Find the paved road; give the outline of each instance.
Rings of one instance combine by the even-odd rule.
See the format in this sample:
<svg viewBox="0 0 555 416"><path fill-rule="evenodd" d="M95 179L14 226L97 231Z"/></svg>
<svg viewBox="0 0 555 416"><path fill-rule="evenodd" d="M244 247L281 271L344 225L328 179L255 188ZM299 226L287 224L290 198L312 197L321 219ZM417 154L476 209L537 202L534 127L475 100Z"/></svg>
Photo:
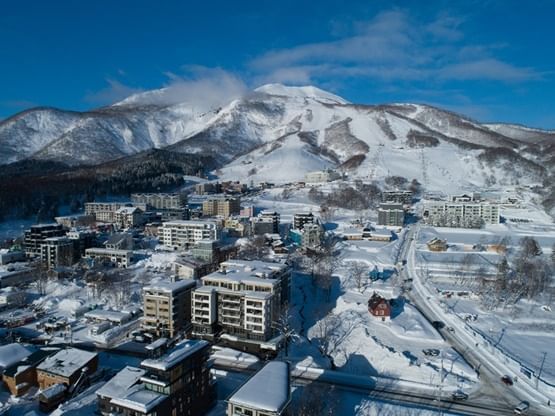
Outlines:
<svg viewBox="0 0 555 416"><path fill-rule="evenodd" d="M512 409L522 400L528 400L531 405L529 414L538 415L555 415L555 409L551 409L542 404L548 399L538 398L538 392L531 392L528 385L516 385L509 387L500 382L501 375L512 373L500 366L498 360L493 359L489 360L484 351L476 348L475 341L470 334L462 333L457 331L451 332L444 329L439 332L473 368L479 369L480 379L480 390L479 395L484 399L491 398ZM406 261L406 265L401 268L400 274L403 279L411 282L405 295L420 311L430 322L437 321L449 322L453 318L430 302L427 295L428 291L421 281L415 266L415 244L418 225L413 225L406 235L399 258ZM479 398L473 395L468 399L474 402Z"/></svg>

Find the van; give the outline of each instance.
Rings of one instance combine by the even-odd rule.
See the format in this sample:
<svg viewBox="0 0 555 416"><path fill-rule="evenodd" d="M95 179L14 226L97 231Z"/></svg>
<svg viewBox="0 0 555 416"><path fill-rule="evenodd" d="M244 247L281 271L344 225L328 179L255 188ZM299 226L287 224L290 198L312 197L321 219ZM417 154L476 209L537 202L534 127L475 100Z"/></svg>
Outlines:
<svg viewBox="0 0 555 416"><path fill-rule="evenodd" d="M521 401L514 409L514 413L520 415L527 414L529 409L529 403L525 401Z"/></svg>

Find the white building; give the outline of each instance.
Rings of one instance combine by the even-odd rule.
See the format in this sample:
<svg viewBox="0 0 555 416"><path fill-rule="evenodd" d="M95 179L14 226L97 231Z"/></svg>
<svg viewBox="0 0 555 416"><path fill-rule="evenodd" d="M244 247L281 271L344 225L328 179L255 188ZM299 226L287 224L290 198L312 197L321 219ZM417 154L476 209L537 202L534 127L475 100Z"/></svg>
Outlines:
<svg viewBox="0 0 555 416"><path fill-rule="evenodd" d="M342 177L339 173L329 169L327 170L310 172L305 175L305 181L308 183L314 183L329 182L340 179Z"/></svg>
<svg viewBox="0 0 555 416"><path fill-rule="evenodd" d="M196 221L178 220L163 223L161 231L161 240L164 245L175 250L180 249L184 249L202 240L219 240L221 236L221 225L215 221Z"/></svg>
<svg viewBox="0 0 555 416"><path fill-rule="evenodd" d="M123 250L100 248L90 248L85 250L85 257L91 259L97 259L101 261L106 261L110 263L113 267L127 268L131 264L133 256L133 252L130 250Z"/></svg>
<svg viewBox="0 0 555 416"><path fill-rule="evenodd" d="M291 400L291 395L289 366L287 362L277 361L272 361L267 364L244 384L228 399L227 416L249 415L250 416L280 416L286 414L287 409Z"/></svg>
<svg viewBox="0 0 555 416"><path fill-rule="evenodd" d="M424 206L423 218L430 224L436 226L458 227L467 228L480 228L482 224L499 224L500 218L499 205L488 202L447 202L443 201L437 202L427 202Z"/></svg>

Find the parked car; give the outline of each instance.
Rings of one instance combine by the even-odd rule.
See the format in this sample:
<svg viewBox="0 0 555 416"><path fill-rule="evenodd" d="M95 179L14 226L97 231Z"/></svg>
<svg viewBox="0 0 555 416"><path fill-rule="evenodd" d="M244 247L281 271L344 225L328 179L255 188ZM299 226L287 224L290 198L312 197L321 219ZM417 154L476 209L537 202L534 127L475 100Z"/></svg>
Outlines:
<svg viewBox="0 0 555 416"><path fill-rule="evenodd" d="M441 321L433 321L432 324L433 327L437 329L443 329L445 327L445 323Z"/></svg>
<svg viewBox="0 0 555 416"><path fill-rule="evenodd" d="M434 357L439 355L440 354L440 350L438 349L425 349L421 351L427 356L434 356Z"/></svg>
<svg viewBox="0 0 555 416"><path fill-rule="evenodd" d="M506 385L508 386L512 386L513 385L513 381L511 377L509 375L505 375L501 377L501 381Z"/></svg>
<svg viewBox="0 0 555 416"><path fill-rule="evenodd" d="M446 330L452 333L456 331L455 330L453 327L450 326L446 328Z"/></svg>
<svg viewBox="0 0 555 416"><path fill-rule="evenodd" d="M464 392L459 390L457 391L455 391L452 395L452 399L455 400L467 400L469 395Z"/></svg>
<svg viewBox="0 0 555 416"><path fill-rule="evenodd" d="M522 414L527 414L530 406L529 407L529 403L526 401L521 401L514 409L514 413L517 414L521 415Z"/></svg>

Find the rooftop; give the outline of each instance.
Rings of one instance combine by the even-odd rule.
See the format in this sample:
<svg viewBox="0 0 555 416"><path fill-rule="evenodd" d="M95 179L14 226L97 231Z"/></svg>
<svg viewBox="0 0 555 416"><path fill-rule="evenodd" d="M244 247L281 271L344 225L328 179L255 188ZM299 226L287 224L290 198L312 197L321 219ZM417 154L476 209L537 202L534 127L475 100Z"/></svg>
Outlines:
<svg viewBox="0 0 555 416"><path fill-rule="evenodd" d="M111 403L125 408L134 410L143 413L148 413L158 405L168 398L168 396L145 389L143 385L138 385L132 387L124 397L117 397L112 399Z"/></svg>
<svg viewBox="0 0 555 416"><path fill-rule="evenodd" d="M144 290L158 291L166 293L172 293L189 288L193 288L196 287L196 281L193 279L183 279L174 282L166 281L160 281L143 287L143 291Z"/></svg>
<svg viewBox="0 0 555 416"><path fill-rule="evenodd" d="M21 345L16 343L13 343L1 346L0 347L0 368L5 368L10 366L18 362L31 355L31 352Z"/></svg>
<svg viewBox="0 0 555 416"><path fill-rule="evenodd" d="M130 366L126 366L96 392L97 396L111 398L111 399L118 398L124 398L127 394L130 388L137 383L137 382L146 372L146 370Z"/></svg>
<svg viewBox="0 0 555 416"><path fill-rule="evenodd" d="M146 359L141 362L141 366L158 370L167 371L181 362L196 352L209 345L207 341L201 340L185 340L178 343L175 347L162 357L155 359Z"/></svg>
<svg viewBox="0 0 555 416"><path fill-rule="evenodd" d="M37 368L40 370L65 377L68 377L86 365L90 361L98 355L95 353L73 348L68 348L63 350L62 350L44 360Z"/></svg>
<svg viewBox="0 0 555 416"><path fill-rule="evenodd" d="M289 367L286 362L276 361L272 361L267 364L236 391L228 400L231 403L253 409L270 412L281 412L287 405L290 399L290 390Z"/></svg>

